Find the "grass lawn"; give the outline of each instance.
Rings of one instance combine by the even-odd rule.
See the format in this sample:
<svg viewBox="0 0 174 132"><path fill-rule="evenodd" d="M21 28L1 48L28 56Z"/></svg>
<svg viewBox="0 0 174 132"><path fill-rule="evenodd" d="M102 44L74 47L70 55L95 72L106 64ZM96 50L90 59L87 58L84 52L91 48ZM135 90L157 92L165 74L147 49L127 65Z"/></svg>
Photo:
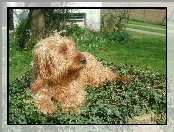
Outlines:
<svg viewBox="0 0 174 132"><path fill-rule="evenodd" d="M103 58L105 60L109 62L118 63L126 63L129 65L134 65L138 67L143 68L147 67L152 70L154 71L159 70L162 72L165 72L166 70L166 39L165 37L148 35L144 34L137 33L129 31L128 31L133 37L132 42L120 43L119 43L115 45L109 45L109 44L104 46L100 49L97 49L90 52L99 58Z"/></svg>
<svg viewBox="0 0 174 132"><path fill-rule="evenodd" d="M15 41L13 40L15 39L10 39L10 43L8 44L10 44L9 55L9 78L10 82L17 78L20 78L27 70L31 68L32 54L32 49L20 51L17 47L17 45Z"/></svg>
<svg viewBox="0 0 174 132"><path fill-rule="evenodd" d="M166 26L164 25L162 25L150 23L143 22L130 20L128 23L129 24L133 24L145 26L150 26L158 28L166 29Z"/></svg>
<svg viewBox="0 0 174 132"><path fill-rule="evenodd" d="M127 25L127 28L129 28L141 30L153 32L161 33L166 34L166 30L163 30L153 29L146 27L135 26L131 25Z"/></svg>

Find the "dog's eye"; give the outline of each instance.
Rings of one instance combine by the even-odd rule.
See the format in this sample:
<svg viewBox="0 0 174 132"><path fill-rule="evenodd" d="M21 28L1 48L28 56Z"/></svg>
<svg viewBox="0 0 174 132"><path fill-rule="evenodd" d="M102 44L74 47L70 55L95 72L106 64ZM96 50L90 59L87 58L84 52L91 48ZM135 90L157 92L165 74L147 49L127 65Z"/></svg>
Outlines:
<svg viewBox="0 0 174 132"><path fill-rule="evenodd" d="M60 51L61 54L66 54L66 49L62 48Z"/></svg>

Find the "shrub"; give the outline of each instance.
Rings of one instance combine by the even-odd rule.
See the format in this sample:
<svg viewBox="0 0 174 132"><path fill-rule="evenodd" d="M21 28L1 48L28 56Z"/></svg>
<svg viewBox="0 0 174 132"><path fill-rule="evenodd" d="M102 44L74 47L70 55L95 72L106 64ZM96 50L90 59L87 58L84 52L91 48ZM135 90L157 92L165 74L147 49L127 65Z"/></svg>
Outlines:
<svg viewBox="0 0 174 132"><path fill-rule="evenodd" d="M108 39L109 41L113 41L114 45L116 43L126 42L131 41L131 37L132 39L131 35L128 34L128 33L124 31L125 32L119 32L121 33L117 32L116 32L113 30L110 31L102 33L104 34L103 39Z"/></svg>
<svg viewBox="0 0 174 132"><path fill-rule="evenodd" d="M18 47L21 51L25 46L26 40L25 42L26 38L24 38L24 33L28 39L30 35L30 31L27 29L27 19L24 19L20 21L15 30L15 37L14 35L15 39L15 43L19 46Z"/></svg>
<svg viewBox="0 0 174 132"><path fill-rule="evenodd" d="M115 30L119 32L123 32L126 28L127 24L129 20L131 10L129 9L106 9L102 12L101 21L101 28L104 28L105 31L110 30Z"/></svg>
<svg viewBox="0 0 174 132"><path fill-rule="evenodd" d="M112 30L104 31L102 28L101 31L95 31L85 28L83 29L77 25L71 25L69 29L67 31L66 36L71 36L75 41L77 45L78 49L83 50L87 50L89 51L97 49L102 48L103 45L109 45L118 43L131 41L131 35L124 31L125 32L119 32Z"/></svg>
<svg viewBox="0 0 174 132"><path fill-rule="evenodd" d="M33 104L31 99L31 95L29 85L31 81L31 69L22 77L17 79L9 85L9 123L12 124L129 124L129 119L142 114L151 111L155 112L155 120L157 124L166 124L165 114L166 116L166 83L165 85L166 75L164 74L158 73L158 70L156 73L152 73L146 69L140 69L134 66L129 66L125 64L114 65L110 63L100 60L104 65L109 67L123 75L130 75L132 82L130 83L123 83L118 79L111 81L106 82L98 88L95 89L89 86L85 86L87 93L86 97L88 101L81 107L82 113L78 115L71 111L70 113L66 114L62 113L60 109L59 104L55 102L59 110L53 115L48 115L38 114L36 109Z"/></svg>
<svg viewBox="0 0 174 132"><path fill-rule="evenodd" d="M101 36L100 38L100 33L95 31L90 30L86 28L84 28L84 29L78 26L79 25L74 25L72 24L68 30L66 35L69 36L71 36L74 40L75 41L78 48L79 49L84 50L82 49L89 50L87 51L93 50L97 48L100 48L102 45L104 40L102 40Z"/></svg>

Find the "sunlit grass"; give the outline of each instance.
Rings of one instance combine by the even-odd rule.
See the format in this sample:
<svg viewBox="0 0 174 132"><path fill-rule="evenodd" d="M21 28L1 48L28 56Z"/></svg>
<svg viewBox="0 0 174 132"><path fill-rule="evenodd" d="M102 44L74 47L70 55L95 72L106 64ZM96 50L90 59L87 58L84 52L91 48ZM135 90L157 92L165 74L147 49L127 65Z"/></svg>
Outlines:
<svg viewBox="0 0 174 132"><path fill-rule="evenodd" d="M17 78L18 78L24 74L27 70L31 68L32 54L32 49L28 50L26 50L20 51L17 47L17 45L14 39L11 38L9 44L10 44L9 55L9 78L10 82Z"/></svg>
<svg viewBox="0 0 174 132"><path fill-rule="evenodd" d="M132 24L145 26L149 26L159 28L166 29L166 25L162 25L153 23L148 23L146 22L136 21L131 20L127 23Z"/></svg>
<svg viewBox="0 0 174 132"><path fill-rule="evenodd" d="M130 28L140 30L152 32L154 32L166 34L166 30L154 29L152 29L148 27L142 27L138 26L134 25L136 26L131 25L127 25L127 28Z"/></svg>
<svg viewBox="0 0 174 132"><path fill-rule="evenodd" d="M159 70L162 72L165 72L166 70L166 37L148 35L137 33L131 32L129 31L130 34L132 34L133 38L131 42L118 43L118 44L113 45L109 45L109 42L108 44L103 46L101 49L97 49L90 52L92 53L98 57L103 59L109 62L118 63L125 63L130 65L134 65L142 68L147 67L152 70L154 71Z"/></svg>

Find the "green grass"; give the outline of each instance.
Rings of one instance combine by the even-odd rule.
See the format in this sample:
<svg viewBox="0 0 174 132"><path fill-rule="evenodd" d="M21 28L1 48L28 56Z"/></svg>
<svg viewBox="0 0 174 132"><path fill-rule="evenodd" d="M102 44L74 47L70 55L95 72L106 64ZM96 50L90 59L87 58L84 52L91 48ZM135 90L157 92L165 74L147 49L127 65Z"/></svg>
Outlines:
<svg viewBox="0 0 174 132"><path fill-rule="evenodd" d="M127 28L129 28L141 30L153 32L161 33L166 34L166 30L164 30L152 29L147 27L143 27L137 26L127 25Z"/></svg>
<svg viewBox="0 0 174 132"><path fill-rule="evenodd" d="M162 72L165 72L166 70L166 41L165 37L148 35L137 33L129 31L130 35L131 33L133 37L138 37L132 39L132 42L128 42L120 43L113 45L108 43L108 44L103 46L101 49L97 49L90 52L99 58L103 58L105 60L109 62L113 62L115 64L122 63L130 65L134 65L143 68L147 67L150 69L154 71L159 70Z"/></svg>
<svg viewBox="0 0 174 132"><path fill-rule="evenodd" d="M17 45L15 40L12 38L10 38L10 43L9 41L10 46L9 53L9 76L10 82L16 79L16 78L20 78L27 70L31 68L32 54L32 49L26 49L22 51L20 50L19 49Z"/></svg>
<svg viewBox="0 0 174 132"><path fill-rule="evenodd" d="M129 24L133 24L145 26L150 26L158 28L166 29L166 25L161 25L153 23L150 23L138 21L131 20L127 23Z"/></svg>

